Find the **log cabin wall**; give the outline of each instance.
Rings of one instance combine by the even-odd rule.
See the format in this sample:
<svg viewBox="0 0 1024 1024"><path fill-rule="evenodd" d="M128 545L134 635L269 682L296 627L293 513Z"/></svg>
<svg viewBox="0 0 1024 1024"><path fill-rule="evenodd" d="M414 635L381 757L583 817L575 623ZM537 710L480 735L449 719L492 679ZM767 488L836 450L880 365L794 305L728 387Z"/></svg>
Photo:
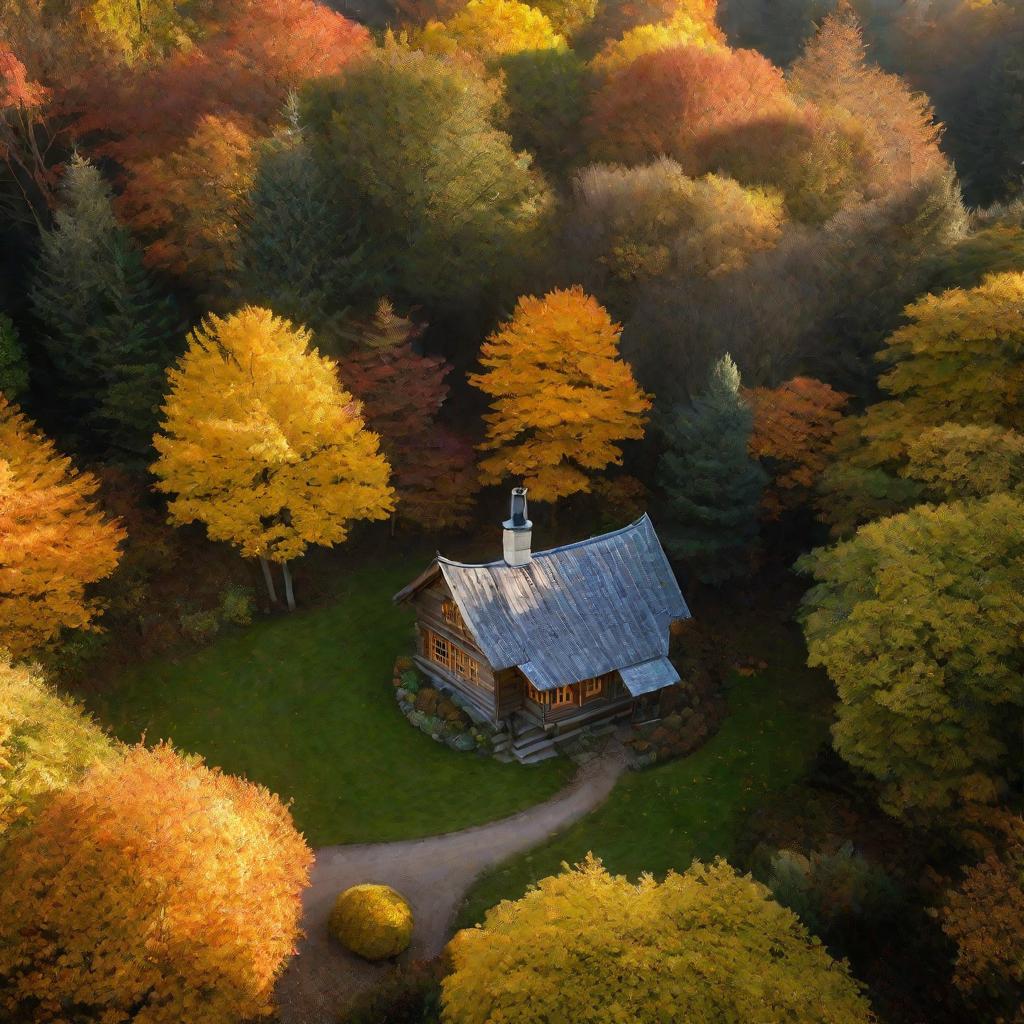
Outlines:
<svg viewBox="0 0 1024 1024"><path fill-rule="evenodd" d="M481 717L494 722L512 711L507 710L512 694L506 690L464 625L443 578L423 589L414 598L417 623L417 650L424 667L464 697Z"/></svg>

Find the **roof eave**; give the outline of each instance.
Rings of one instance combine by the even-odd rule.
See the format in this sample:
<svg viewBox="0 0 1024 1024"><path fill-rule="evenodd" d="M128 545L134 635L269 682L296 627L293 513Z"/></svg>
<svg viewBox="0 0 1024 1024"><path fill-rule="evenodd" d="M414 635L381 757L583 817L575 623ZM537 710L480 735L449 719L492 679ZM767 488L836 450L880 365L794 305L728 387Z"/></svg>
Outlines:
<svg viewBox="0 0 1024 1024"><path fill-rule="evenodd" d="M399 605L411 599L417 592L430 583L441 573L439 562L440 557L439 553L428 566L410 583L391 598L394 605Z"/></svg>

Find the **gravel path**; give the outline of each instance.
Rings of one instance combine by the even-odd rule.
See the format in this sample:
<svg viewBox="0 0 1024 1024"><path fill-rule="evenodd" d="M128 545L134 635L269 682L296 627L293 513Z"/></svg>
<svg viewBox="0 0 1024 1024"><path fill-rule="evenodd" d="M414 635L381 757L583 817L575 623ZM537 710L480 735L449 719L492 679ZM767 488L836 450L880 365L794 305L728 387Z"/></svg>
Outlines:
<svg viewBox="0 0 1024 1024"><path fill-rule="evenodd" d="M310 886L304 897L303 928L306 934L278 987L277 996L281 1024L335 1024L339 1010L352 995L371 986L393 968L387 965L372 965L346 952L328 937L326 923L336 894L353 884L368 882L389 884L403 894L412 907L415 923L412 946L402 959L429 959L439 954L447 941L453 916L470 885L481 872L533 847L568 826L605 801L625 767L622 749L616 744L580 770L572 782L552 799L513 816L479 827L424 839L384 844L331 846L317 850Z"/></svg>

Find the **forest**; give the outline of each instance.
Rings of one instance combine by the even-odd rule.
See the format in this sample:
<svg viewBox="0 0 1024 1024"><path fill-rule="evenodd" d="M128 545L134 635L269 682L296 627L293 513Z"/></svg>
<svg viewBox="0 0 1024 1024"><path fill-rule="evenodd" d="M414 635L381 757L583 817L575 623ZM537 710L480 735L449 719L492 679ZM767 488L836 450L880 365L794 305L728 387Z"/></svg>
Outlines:
<svg viewBox="0 0 1024 1024"><path fill-rule="evenodd" d="M15 1024L683 1024L1024 1024L1024 4L1019 0L278 0L0 0L0 1022ZM536 551L619 530L649 514L693 618L671 624L671 659L681 681L656 724L611 738L588 734L541 764L503 763L501 743L414 667L412 618L391 600L439 552L470 564L498 558L510 487L527 488ZM372 845L383 866L415 840L493 828L495 845L445 872L414 853L405 897L369 868L336 897L328 867ZM600 796L527 842L528 824L589 785ZM523 837L503 847L501 822L523 814ZM629 768L603 778L622 739ZM452 904L424 910L432 886Z"/></svg>

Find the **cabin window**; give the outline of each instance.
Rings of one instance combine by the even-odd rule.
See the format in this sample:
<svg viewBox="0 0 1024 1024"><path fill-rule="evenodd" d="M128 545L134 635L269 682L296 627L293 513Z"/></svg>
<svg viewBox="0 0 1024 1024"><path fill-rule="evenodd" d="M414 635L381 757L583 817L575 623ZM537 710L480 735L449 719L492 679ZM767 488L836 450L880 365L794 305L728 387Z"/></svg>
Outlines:
<svg viewBox="0 0 1024 1024"><path fill-rule="evenodd" d="M424 630L424 647L428 658L432 661L469 682L484 689L493 690L493 685L482 676L480 662L446 638L430 630Z"/></svg>
<svg viewBox="0 0 1024 1024"><path fill-rule="evenodd" d="M582 681L581 685L583 700L591 700L606 695L611 694L613 688L614 678L614 673L611 672Z"/></svg>
<svg viewBox="0 0 1024 1024"><path fill-rule="evenodd" d="M446 623L461 632L468 635L467 627L460 610L454 600L446 599L442 604L442 617Z"/></svg>
<svg viewBox="0 0 1024 1024"><path fill-rule="evenodd" d="M546 707L559 708L576 704L576 686L557 687L550 690L542 691L527 683L527 692L530 699L539 704Z"/></svg>
<svg viewBox="0 0 1024 1024"><path fill-rule="evenodd" d="M574 686L556 687L552 692L553 694L552 707L563 707L575 703L575 692L576 688Z"/></svg>

